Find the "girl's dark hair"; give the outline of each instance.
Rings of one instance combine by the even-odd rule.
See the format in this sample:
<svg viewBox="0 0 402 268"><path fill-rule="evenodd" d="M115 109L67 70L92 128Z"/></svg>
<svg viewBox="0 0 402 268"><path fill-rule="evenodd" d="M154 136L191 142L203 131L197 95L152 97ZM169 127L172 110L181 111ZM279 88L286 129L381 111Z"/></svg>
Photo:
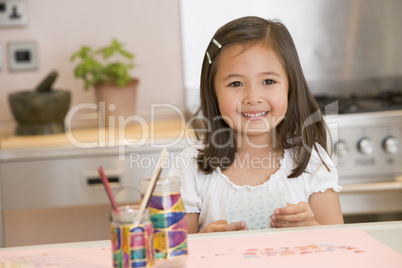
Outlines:
<svg viewBox="0 0 402 268"><path fill-rule="evenodd" d="M288 96L288 108L285 117L277 126L275 130L277 142L281 143L284 148L294 148L293 156L296 166L288 177L293 178L300 176L304 171L310 159L313 147L318 151L315 144L320 144L323 148L327 147L326 125L318 106L307 85L293 40L288 30L281 22L269 20L257 17L250 16L233 20L220 28L213 37L207 48L202 66L200 92L200 107L196 113L203 118L202 123L204 128L202 138L198 134L197 137L203 140L204 146L199 152L197 158L198 165L201 170L208 174L218 167L225 171L235 160L236 144L231 129L220 114L214 84L220 52L233 44L242 44L249 48L257 43L262 42L274 50L281 62L286 72L289 83ZM221 49L211 41L214 39L222 45ZM195 127L196 135L199 128Z"/></svg>

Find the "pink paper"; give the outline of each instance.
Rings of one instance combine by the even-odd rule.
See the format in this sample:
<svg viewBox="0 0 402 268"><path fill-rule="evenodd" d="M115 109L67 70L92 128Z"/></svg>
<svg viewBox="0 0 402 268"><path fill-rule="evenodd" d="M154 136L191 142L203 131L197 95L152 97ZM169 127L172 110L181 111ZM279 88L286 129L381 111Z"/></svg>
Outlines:
<svg viewBox="0 0 402 268"><path fill-rule="evenodd" d="M351 268L362 267L375 267L398 268L402 267L402 254L386 246L359 229L325 229L285 233L274 233L262 235L253 235L247 236L188 240L189 254L185 268L242 267L322 267L329 268L334 267ZM53 248L14 250L0 252L0 267L14 267L23 268L27 267L90 268L101 268L112 267L112 257L110 247L96 248Z"/></svg>
<svg viewBox="0 0 402 268"><path fill-rule="evenodd" d="M0 267L16 267L20 268L31 267L47 267L70 268L77 268L81 267L90 268L109 268L113 266L112 260L111 247L105 247L99 248L54 248L32 249L27 249L13 250L0 252Z"/></svg>
<svg viewBox="0 0 402 268"><path fill-rule="evenodd" d="M338 268L355 267L402 267L402 254L386 246L359 229L328 229L297 232L234 237L189 240L188 244L190 253L185 268L191 268L198 267L202 268L209 267L304 267L334 267Z"/></svg>

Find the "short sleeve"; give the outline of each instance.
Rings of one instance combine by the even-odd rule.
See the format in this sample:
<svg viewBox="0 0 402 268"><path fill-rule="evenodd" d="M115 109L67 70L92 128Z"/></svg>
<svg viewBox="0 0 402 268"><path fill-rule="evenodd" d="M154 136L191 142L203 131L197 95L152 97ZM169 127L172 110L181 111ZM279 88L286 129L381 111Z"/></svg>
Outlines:
<svg viewBox="0 0 402 268"><path fill-rule="evenodd" d="M179 154L175 156L175 161L176 165L169 170L168 175L179 177L181 182L180 189L181 196L185 209L187 213L200 213L202 204L202 199L200 195L199 183L198 182L200 173L197 166L195 157L199 151L194 147L189 147Z"/></svg>
<svg viewBox="0 0 402 268"><path fill-rule="evenodd" d="M337 170L333 162L330 157L324 149L324 148L317 144L317 150L313 150L310 161L303 176L307 177L305 180L306 187L306 191L309 197L312 193L320 192L324 192L330 188L336 192L341 192L342 187L338 185L338 175Z"/></svg>

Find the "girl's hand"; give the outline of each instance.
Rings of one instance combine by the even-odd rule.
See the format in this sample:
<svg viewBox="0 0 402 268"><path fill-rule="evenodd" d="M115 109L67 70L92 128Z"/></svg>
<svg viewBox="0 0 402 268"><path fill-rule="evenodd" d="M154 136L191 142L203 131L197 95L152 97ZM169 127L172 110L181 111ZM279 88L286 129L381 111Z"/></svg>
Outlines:
<svg viewBox="0 0 402 268"><path fill-rule="evenodd" d="M200 233L215 232L233 231L244 230L248 230L247 226L246 228L246 223L244 222L243 221L229 224L228 225L226 220L220 220L209 224L200 231Z"/></svg>
<svg viewBox="0 0 402 268"><path fill-rule="evenodd" d="M287 227L291 227L308 226L317 225L314 219L314 214L309 204L305 202L301 202L297 204L287 203L287 207L280 208L276 209L274 213L271 217L272 221L271 222L271 226L280 228Z"/></svg>

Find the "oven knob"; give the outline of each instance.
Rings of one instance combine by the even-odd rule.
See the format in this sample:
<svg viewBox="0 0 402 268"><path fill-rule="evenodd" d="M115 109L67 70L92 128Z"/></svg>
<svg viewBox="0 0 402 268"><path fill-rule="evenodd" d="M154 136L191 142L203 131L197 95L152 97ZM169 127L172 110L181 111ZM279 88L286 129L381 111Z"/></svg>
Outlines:
<svg viewBox="0 0 402 268"><path fill-rule="evenodd" d="M360 152L361 153L367 155L372 154L374 151L374 146L373 141L369 138L362 138L358 143L358 149Z"/></svg>
<svg viewBox="0 0 402 268"><path fill-rule="evenodd" d="M392 154L396 154L398 152L398 148L399 142L397 138L391 136L386 138L383 143L383 148L386 153Z"/></svg>
<svg viewBox="0 0 402 268"><path fill-rule="evenodd" d="M346 142L342 141L339 141L334 145L335 153L338 155L342 157L347 155L349 152L349 147L348 147Z"/></svg>

